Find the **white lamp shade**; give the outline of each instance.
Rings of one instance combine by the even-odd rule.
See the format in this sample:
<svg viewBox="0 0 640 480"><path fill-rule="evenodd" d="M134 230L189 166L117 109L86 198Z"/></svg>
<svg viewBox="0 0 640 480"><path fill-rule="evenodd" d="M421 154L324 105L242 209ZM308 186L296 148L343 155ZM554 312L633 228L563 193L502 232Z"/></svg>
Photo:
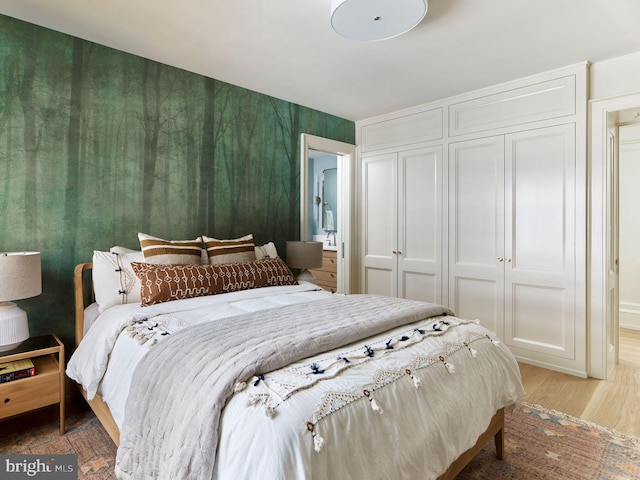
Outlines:
<svg viewBox="0 0 640 480"><path fill-rule="evenodd" d="M318 268L322 266L323 258L323 242L299 241L287 241L287 264L292 268L304 269L313 268Z"/></svg>
<svg viewBox="0 0 640 480"><path fill-rule="evenodd" d="M331 24L334 30L342 36L350 39L368 41L382 40L392 38L407 32L419 24L427 13L428 5L427 0L332 0Z"/></svg>
<svg viewBox="0 0 640 480"><path fill-rule="evenodd" d="M41 256L39 252L16 252L0 253L0 302L16 300L28 298L36 296L42 293L41 270Z"/></svg>

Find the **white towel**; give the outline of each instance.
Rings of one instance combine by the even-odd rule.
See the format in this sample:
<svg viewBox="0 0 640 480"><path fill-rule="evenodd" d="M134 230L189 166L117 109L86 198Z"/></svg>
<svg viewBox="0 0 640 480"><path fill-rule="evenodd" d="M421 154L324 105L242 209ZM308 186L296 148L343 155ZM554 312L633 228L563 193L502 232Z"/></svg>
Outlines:
<svg viewBox="0 0 640 480"><path fill-rule="evenodd" d="M324 225L323 229L326 231L335 231L333 212L329 209L325 209L324 214Z"/></svg>

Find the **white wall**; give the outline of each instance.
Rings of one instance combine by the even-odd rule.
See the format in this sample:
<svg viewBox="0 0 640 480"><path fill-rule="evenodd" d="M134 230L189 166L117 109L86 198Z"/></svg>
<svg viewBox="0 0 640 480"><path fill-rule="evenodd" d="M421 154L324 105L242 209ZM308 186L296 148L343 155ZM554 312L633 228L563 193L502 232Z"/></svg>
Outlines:
<svg viewBox="0 0 640 480"><path fill-rule="evenodd" d="M595 62L591 67L590 99L599 99L618 96L632 93L636 93L640 91L640 52L631 54L599 62Z"/></svg>
<svg viewBox="0 0 640 480"><path fill-rule="evenodd" d="M619 319L620 327L640 330L640 215L638 209L640 202L640 190L637 186L640 182L640 124L619 127L619 136L620 147L619 152L619 175L620 201L619 248L620 270L619 279L620 291L620 312Z"/></svg>

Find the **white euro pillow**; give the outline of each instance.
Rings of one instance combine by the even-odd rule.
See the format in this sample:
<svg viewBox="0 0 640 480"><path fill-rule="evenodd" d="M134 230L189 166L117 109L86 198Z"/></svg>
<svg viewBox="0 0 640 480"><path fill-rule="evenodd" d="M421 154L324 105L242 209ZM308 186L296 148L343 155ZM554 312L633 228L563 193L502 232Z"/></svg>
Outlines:
<svg viewBox="0 0 640 480"><path fill-rule="evenodd" d="M141 302L140 291L140 281L131 268L131 262L144 262L142 251L135 251L120 247L113 247L110 252L100 251L94 251L92 273L95 298L100 314L112 306L116 305Z"/></svg>

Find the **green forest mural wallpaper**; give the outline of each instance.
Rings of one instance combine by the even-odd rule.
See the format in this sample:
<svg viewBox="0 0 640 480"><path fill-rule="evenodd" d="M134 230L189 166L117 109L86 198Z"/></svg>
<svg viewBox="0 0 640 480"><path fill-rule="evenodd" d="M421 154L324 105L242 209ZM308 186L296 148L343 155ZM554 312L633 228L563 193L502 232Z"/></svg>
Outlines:
<svg viewBox="0 0 640 480"><path fill-rule="evenodd" d="M69 347L73 344L73 268L76 263L91 261L92 250L107 250L114 245L138 248L138 231L169 239L190 239L202 234L219 238L232 238L253 232L257 244L273 240L282 253L286 240L299 238L299 137L304 132L353 144L355 139L355 123L337 117L0 15L0 251L42 251L43 295L17 303L28 312L31 334L56 332Z"/></svg>

